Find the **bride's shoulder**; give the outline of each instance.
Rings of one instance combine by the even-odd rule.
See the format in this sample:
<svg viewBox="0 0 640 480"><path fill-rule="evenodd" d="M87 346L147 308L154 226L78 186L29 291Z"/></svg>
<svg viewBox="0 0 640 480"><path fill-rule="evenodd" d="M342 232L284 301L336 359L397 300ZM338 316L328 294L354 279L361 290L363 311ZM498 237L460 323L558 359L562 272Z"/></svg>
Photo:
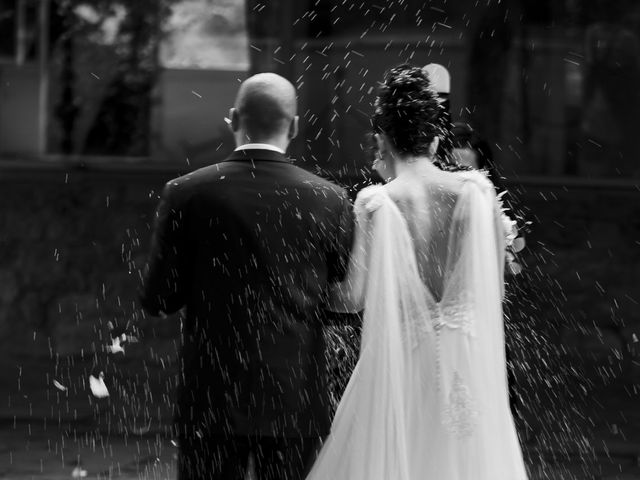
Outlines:
<svg viewBox="0 0 640 480"><path fill-rule="evenodd" d="M379 194L381 194L384 189L384 185L378 184L375 184L367 186L358 192L356 198L356 202L360 202L365 201Z"/></svg>
<svg viewBox="0 0 640 480"><path fill-rule="evenodd" d="M484 171L480 170L466 170L453 173L459 179L461 190L468 186L472 185L478 188L482 191L488 191L495 192L494 186Z"/></svg>
<svg viewBox="0 0 640 480"><path fill-rule="evenodd" d="M385 186L376 184L368 186L358 192L355 202L355 207L356 211L360 211L364 210L370 212L376 209L382 200L382 196L386 195Z"/></svg>

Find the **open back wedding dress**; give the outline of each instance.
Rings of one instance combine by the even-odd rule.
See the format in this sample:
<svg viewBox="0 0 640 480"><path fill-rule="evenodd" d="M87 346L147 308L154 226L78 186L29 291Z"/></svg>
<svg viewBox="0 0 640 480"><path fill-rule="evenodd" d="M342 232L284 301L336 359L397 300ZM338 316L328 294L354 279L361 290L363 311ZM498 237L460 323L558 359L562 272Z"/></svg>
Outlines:
<svg viewBox="0 0 640 480"><path fill-rule="evenodd" d="M481 172L443 172L427 161L417 161L388 185L368 187L359 194L355 205L358 227L348 277L337 289L333 304L336 310L357 311L364 306L364 319L360 357L337 410L331 432L307 480L519 480L527 478L522 455L508 403L502 310L504 250L504 235L493 186Z"/></svg>

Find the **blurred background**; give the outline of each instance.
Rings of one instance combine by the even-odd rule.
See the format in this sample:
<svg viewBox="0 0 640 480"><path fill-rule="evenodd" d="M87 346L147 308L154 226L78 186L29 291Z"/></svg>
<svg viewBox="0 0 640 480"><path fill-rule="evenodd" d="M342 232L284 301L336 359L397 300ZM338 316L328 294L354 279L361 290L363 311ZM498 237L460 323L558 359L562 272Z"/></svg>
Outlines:
<svg viewBox="0 0 640 480"><path fill-rule="evenodd" d="M450 109L452 120L468 124L488 144L505 198L526 237L526 248L516 255L523 272L507 277L507 341L512 359L514 410L532 479L640 479L640 156L636 148L640 97L640 6L635 0L295 0L0 0L0 360L0 478L173 478L175 449L170 428L181 319L146 319L135 302L159 191L168 179L223 159L235 146L224 121L240 82L252 73L275 70L298 87L301 132L289 151L299 165L349 187L354 195L367 181L372 158L368 138L375 89L385 70L400 63L445 65L451 76ZM332 354L351 366L359 341L352 331L333 331ZM110 396L101 399L91 392L90 377L102 378Z"/></svg>

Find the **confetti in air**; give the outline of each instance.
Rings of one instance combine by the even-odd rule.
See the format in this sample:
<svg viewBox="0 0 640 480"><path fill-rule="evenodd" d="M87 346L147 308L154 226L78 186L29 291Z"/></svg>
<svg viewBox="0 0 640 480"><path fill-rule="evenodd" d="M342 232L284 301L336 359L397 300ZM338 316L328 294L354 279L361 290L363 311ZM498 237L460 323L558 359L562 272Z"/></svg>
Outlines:
<svg viewBox="0 0 640 480"><path fill-rule="evenodd" d="M62 391L66 391L68 390L66 386L62 385L61 383L56 380L53 380L53 385L57 388Z"/></svg>
<svg viewBox="0 0 640 480"><path fill-rule="evenodd" d="M8 226L0 237L4 257L0 261L0 316L13 315L5 349L28 327L29 350L19 352L17 378L1 389L6 438L4 474L14 478L173 478L180 445L172 420L185 372L182 356L189 323L183 313L155 318L141 309L137 297L163 182L176 172L190 172L234 149L228 113L234 92L255 66L282 72L299 88L300 133L289 152L295 164L346 188L352 200L362 188L379 180L371 167L377 151L371 123L376 95L384 70L406 62L418 67L435 61L452 68L451 121L463 120L486 134L504 194L502 231L506 244L504 323L511 407L531 480L640 478L640 414L636 414L640 392L640 337L638 305L640 242L637 175L622 190L607 178L593 193L597 173L584 184L579 172L632 165L639 176L636 148L622 156L599 131L585 131L585 113L600 88L622 101L619 109L633 121L637 81L624 88L607 88L640 71L640 2L550 2L363 0L307 0L292 2L201 0L154 2L107 0L55 2L50 71L56 83L51 95L49 152L60 152L63 137L75 138L70 166L55 167L33 194L19 182L3 181L11 197L0 213ZM359 358L362 317L323 323L328 398L332 419ZM287 212L298 226L308 215L293 201L267 211L252 227L260 241L270 223L282 225ZM610 11L626 4L634 34L618 37L592 9L601 3ZM193 342L206 347L199 360L209 374L225 362L211 337L193 335ZM137 161L166 140L176 139L175 163ZM101 161L86 163L82 152L92 152L103 144L115 150L118 161L104 169ZM223 251L215 251L207 264L231 277L236 268ZM307 261L285 245L286 253L272 262L276 271ZM609 46L632 54L611 57L631 64L593 63ZM219 232L230 245L234 234L213 214L207 232ZM198 389L210 419L217 415L209 397L220 391ZM29 41L38 28L29 19L41 2L5 2L28 5ZM192 112L200 112L216 125L192 128ZM244 365L245 357L235 327L229 341ZM36 441L58 459L55 465L35 452ZM279 274L270 287L285 295L286 274ZM219 174L217 189L234 183L234 173ZM125 155L129 141L142 146L141 157ZM149 101L162 122L148 121ZM519 179L521 165L538 176ZM207 430L193 430L194 440L207 439ZM193 297L206 306L208 293L196 292ZM546 19L561 16L548 35ZM231 292L235 308L247 301ZM125 179L130 168L137 172L132 185ZM11 192L19 188L22 200L14 202ZM74 45L82 45L84 54L72 55ZM594 50L587 49L590 27ZM29 475L14 469L25 463ZM162 24L162 42L154 36ZM255 205L267 204L261 195Z"/></svg>

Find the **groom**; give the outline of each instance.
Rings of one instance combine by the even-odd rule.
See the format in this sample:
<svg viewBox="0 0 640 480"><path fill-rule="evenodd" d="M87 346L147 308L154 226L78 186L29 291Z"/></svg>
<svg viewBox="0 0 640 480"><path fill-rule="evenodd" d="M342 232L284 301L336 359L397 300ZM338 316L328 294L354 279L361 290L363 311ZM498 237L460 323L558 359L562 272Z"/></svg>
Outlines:
<svg viewBox="0 0 640 480"><path fill-rule="evenodd" d="M238 148L224 161L168 182L164 189L156 215L154 234L141 297L142 306L152 315L168 314L186 307L176 418L179 446L179 479L243 479L249 455L253 455L259 479L302 479L314 459L320 439L328 433L330 423L322 324L322 300L329 283L343 279L351 246L353 226L352 209L345 190L293 165L284 153L292 139L297 135L296 90L287 80L269 72L250 77L241 86L230 114L230 126Z"/></svg>

